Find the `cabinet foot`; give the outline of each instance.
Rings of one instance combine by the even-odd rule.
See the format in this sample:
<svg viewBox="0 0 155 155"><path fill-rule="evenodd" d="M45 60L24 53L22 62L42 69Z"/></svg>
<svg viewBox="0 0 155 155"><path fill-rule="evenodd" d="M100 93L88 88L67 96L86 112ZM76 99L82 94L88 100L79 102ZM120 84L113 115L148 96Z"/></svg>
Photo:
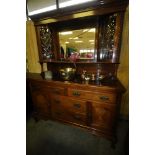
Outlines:
<svg viewBox="0 0 155 155"><path fill-rule="evenodd" d="M111 148L114 149L116 148L117 139L115 137L111 142Z"/></svg>
<svg viewBox="0 0 155 155"><path fill-rule="evenodd" d="M32 116L34 119L36 123L40 120L39 119L37 113L33 113L33 116Z"/></svg>
<svg viewBox="0 0 155 155"><path fill-rule="evenodd" d="M38 117L34 117L36 124L39 120Z"/></svg>

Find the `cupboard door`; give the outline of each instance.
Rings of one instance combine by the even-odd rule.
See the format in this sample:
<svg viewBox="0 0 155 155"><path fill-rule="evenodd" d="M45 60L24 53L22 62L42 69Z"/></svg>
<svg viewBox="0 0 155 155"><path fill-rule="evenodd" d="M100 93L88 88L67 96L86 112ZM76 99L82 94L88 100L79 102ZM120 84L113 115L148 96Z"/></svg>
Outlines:
<svg viewBox="0 0 155 155"><path fill-rule="evenodd" d="M119 62L120 48L120 43L122 30L123 14L125 13L121 12L118 12L120 13L116 13L108 15L101 16L99 17L98 26L98 35L97 33L98 39L97 37L98 43L98 53L97 57L98 61L109 62L115 63Z"/></svg>
<svg viewBox="0 0 155 155"><path fill-rule="evenodd" d="M47 116L49 115L49 105L50 107L48 97L46 93L40 90L34 90L36 91L32 91L32 96L33 100L34 108L37 113L42 115Z"/></svg>
<svg viewBox="0 0 155 155"><path fill-rule="evenodd" d="M92 122L91 126L96 128L99 129L112 129L114 127L116 118L116 106L114 105L109 105L105 103L95 102L93 102L92 105Z"/></svg>

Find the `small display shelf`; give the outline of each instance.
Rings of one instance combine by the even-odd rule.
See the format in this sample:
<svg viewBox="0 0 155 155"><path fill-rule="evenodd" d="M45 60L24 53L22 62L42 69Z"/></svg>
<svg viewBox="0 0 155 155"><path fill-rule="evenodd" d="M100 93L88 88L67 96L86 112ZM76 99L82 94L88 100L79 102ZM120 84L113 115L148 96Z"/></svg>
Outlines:
<svg viewBox="0 0 155 155"><path fill-rule="evenodd" d="M41 63L58 63L71 64L75 63L78 64L120 64L120 62L110 62L106 61L108 62L96 61L78 61L74 62L63 60L64 61L59 60L55 60L49 59L48 60L38 61Z"/></svg>

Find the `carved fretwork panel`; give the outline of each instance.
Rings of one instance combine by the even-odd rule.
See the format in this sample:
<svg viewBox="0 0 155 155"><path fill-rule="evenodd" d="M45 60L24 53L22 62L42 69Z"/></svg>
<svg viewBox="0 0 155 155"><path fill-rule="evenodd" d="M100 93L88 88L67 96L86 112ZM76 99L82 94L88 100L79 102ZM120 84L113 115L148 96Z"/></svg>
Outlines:
<svg viewBox="0 0 155 155"><path fill-rule="evenodd" d="M119 45L121 34L121 21L122 15L119 13L115 13L107 16L100 16L99 18L98 35L98 60L101 61L116 62L120 61L118 60L119 52Z"/></svg>
<svg viewBox="0 0 155 155"><path fill-rule="evenodd" d="M106 26L105 29L105 47L108 49L112 49L114 46L114 37L116 24L116 20L117 14L112 14L114 15L109 16L107 23L105 26Z"/></svg>
<svg viewBox="0 0 155 155"><path fill-rule="evenodd" d="M42 60L50 60L55 58L54 51L54 40L51 30L47 27L49 26L43 26L39 27L40 45L40 52Z"/></svg>

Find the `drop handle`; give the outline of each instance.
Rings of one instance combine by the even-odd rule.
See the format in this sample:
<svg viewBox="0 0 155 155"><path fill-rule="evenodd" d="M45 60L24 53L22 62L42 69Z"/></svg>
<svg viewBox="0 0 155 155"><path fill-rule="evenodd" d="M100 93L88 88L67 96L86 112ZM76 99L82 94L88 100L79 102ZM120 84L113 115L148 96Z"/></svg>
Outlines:
<svg viewBox="0 0 155 155"><path fill-rule="evenodd" d="M32 87L32 91L35 90L37 90L41 88L40 86L33 86L32 84L31 89Z"/></svg>
<svg viewBox="0 0 155 155"><path fill-rule="evenodd" d="M77 115L73 115L73 118L79 120L81 120L81 116Z"/></svg>
<svg viewBox="0 0 155 155"><path fill-rule="evenodd" d="M75 90L72 94L75 96L80 96L81 95L80 92L76 91Z"/></svg>
<svg viewBox="0 0 155 155"><path fill-rule="evenodd" d="M74 106L76 108L80 108L82 106L78 103L75 103Z"/></svg>
<svg viewBox="0 0 155 155"><path fill-rule="evenodd" d="M59 104L61 102L58 100L54 100L55 103Z"/></svg>
<svg viewBox="0 0 155 155"><path fill-rule="evenodd" d="M59 116L61 116L63 113L56 111L58 112L54 112Z"/></svg>
<svg viewBox="0 0 155 155"><path fill-rule="evenodd" d="M53 90L53 93L58 94L60 94L59 90L55 90L57 89Z"/></svg>
<svg viewBox="0 0 155 155"><path fill-rule="evenodd" d="M108 96L107 96L101 96L100 99L105 101L110 99L109 98Z"/></svg>
<svg viewBox="0 0 155 155"><path fill-rule="evenodd" d="M49 102L46 104L49 106L51 106L51 103Z"/></svg>

